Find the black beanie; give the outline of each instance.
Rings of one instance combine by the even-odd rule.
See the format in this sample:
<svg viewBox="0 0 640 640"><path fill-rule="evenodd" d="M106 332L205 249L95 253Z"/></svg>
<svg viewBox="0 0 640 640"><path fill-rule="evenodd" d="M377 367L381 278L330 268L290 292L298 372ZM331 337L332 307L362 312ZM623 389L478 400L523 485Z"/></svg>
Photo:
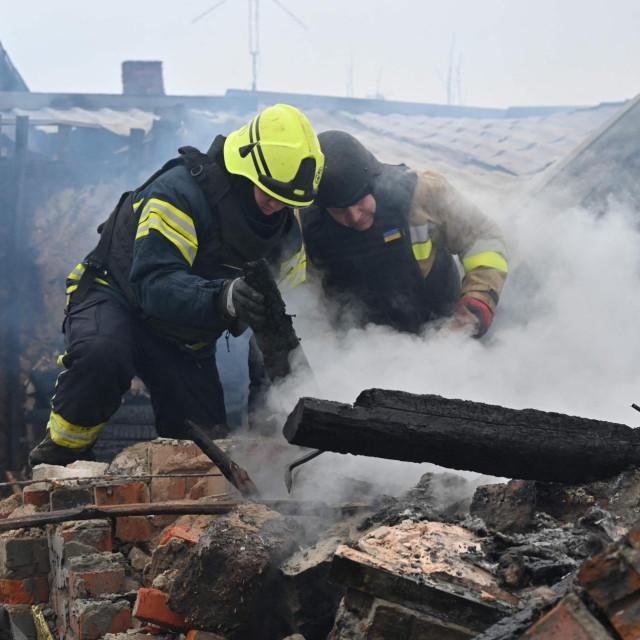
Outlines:
<svg viewBox="0 0 640 640"><path fill-rule="evenodd" d="M381 163L354 137L346 132L333 130L320 133L318 137L325 160L324 172L319 187L315 202L323 207L345 208L356 203L372 191L375 178L381 171Z"/></svg>

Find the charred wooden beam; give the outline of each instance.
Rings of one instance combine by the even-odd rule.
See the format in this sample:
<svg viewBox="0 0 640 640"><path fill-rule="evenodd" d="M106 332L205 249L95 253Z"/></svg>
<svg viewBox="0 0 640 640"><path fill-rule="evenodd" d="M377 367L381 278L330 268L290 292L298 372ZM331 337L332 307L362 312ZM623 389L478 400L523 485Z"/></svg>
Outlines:
<svg viewBox="0 0 640 640"><path fill-rule="evenodd" d="M434 395L417 395L399 391L372 389L361 393L354 405L303 397L288 418L284 428L284 435L291 444L337 452L416 462L431 462L448 468L469 470L496 476L555 482L587 482L613 476L632 466L640 466L640 431L620 424L530 409L518 410L475 402L445 398Z"/></svg>

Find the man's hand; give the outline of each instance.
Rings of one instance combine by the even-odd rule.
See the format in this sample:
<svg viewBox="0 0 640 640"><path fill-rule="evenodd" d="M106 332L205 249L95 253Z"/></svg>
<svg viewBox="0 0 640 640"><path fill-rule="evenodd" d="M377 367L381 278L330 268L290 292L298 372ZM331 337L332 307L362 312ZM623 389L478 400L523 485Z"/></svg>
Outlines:
<svg viewBox="0 0 640 640"><path fill-rule="evenodd" d="M448 324L448 328L453 331L470 330L473 337L478 338L485 334L489 328L492 322L493 314L486 304L472 297L464 297L456 305L454 314Z"/></svg>
<svg viewBox="0 0 640 640"><path fill-rule="evenodd" d="M266 319L267 311L264 302L264 296L245 282L244 278L238 278L233 280L227 281L220 296L220 300L222 313L228 317L236 318L240 321L246 323L253 328L258 328L262 326Z"/></svg>

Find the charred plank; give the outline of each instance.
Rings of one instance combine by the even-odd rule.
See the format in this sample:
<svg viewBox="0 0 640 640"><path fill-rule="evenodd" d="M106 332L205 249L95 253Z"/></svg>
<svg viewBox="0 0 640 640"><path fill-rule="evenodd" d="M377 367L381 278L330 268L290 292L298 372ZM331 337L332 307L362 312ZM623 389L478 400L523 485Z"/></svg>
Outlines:
<svg viewBox="0 0 640 640"><path fill-rule="evenodd" d="M633 466L640 466L640 431L621 424L531 409L518 410L482 403L395 391L373 389L362 392L353 405L303 397L288 418L284 428L284 435L291 444L337 452L416 462L429 462L453 469L464 469L496 476L553 482L588 482L613 476Z"/></svg>

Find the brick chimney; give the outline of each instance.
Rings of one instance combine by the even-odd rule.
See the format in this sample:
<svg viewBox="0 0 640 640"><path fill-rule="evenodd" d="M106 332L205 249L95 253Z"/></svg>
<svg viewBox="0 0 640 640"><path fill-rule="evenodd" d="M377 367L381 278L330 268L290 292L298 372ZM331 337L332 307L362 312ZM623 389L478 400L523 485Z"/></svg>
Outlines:
<svg viewBox="0 0 640 640"><path fill-rule="evenodd" d="M124 61L122 64L122 72L123 94L128 95L165 95L162 71L162 61Z"/></svg>

